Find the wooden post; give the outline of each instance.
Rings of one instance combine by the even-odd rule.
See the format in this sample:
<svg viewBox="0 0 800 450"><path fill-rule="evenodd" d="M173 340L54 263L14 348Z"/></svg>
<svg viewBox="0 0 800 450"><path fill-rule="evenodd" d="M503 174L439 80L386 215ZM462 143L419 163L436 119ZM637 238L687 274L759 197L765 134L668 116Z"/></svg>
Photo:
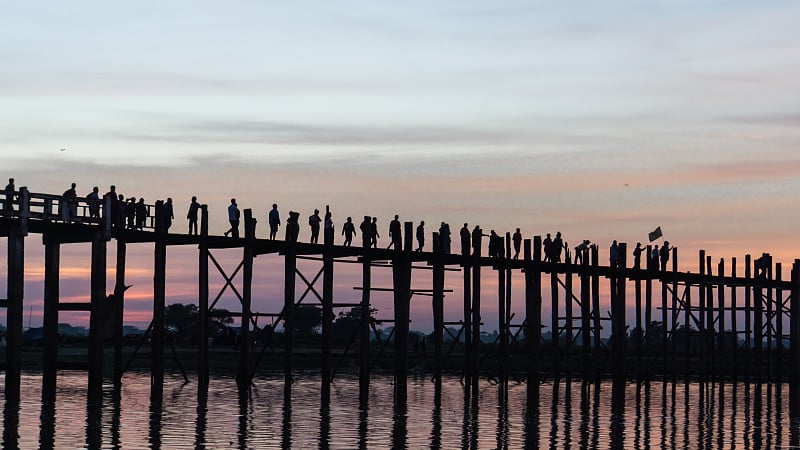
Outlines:
<svg viewBox="0 0 800 450"><path fill-rule="evenodd" d="M505 306L504 327L505 333L501 348L503 352L504 358L503 362L507 368L508 361L510 337L512 333L510 329L511 315L512 283L512 275L511 266L507 265L505 269L506 278L505 281ZM507 232L505 237L506 249L506 261L511 261L511 244L512 240L511 233Z"/></svg>
<svg viewBox="0 0 800 450"><path fill-rule="evenodd" d="M329 402L330 392L330 384L332 376L332 368L331 357L333 337L333 322L335 318L333 310L334 261L333 249L334 241L334 237L332 233L324 233L323 262L322 314L321 336L322 342L322 396L324 404Z"/></svg>
<svg viewBox="0 0 800 450"><path fill-rule="evenodd" d="M593 317L594 339L594 356L595 372L599 373L601 362L601 332L602 330L600 318L600 304L599 299L600 293L599 282L600 284L598 247L595 245L591 245L592 273L592 305Z"/></svg>
<svg viewBox="0 0 800 450"><path fill-rule="evenodd" d="M441 247L435 244L433 247L432 300L434 327L434 351L435 355L434 368L434 377L437 383L441 383L443 348L444 316L443 306L445 273ZM433 243L438 242L439 237L437 233L433 233Z"/></svg>
<svg viewBox="0 0 800 450"><path fill-rule="evenodd" d="M155 247L154 270L154 295L152 341L151 386L151 397L158 400L162 398L163 390L164 368L165 295L166 247L166 230L164 224L164 212L163 201L159 200L155 206Z"/></svg>
<svg viewBox="0 0 800 450"><path fill-rule="evenodd" d="M710 350L708 347L708 333L707 324L705 316L706 312L706 284L704 281L706 273L705 268L705 251L700 249L699 254L699 266L698 266L700 278L698 289L698 307L699 335L702 343L701 346L702 350L700 354L703 370L701 370L701 375L703 376L707 375L705 370L707 369L707 355Z"/></svg>
<svg viewBox="0 0 800 450"><path fill-rule="evenodd" d="M685 297L686 307L684 317L684 326L687 333L684 345L684 376L687 381L689 379L690 371L690 362L691 350L693 346L691 342L691 333L689 332L691 324L691 311L692 307L691 292L690 286L687 285ZM672 367L674 371L676 368Z"/></svg>
<svg viewBox="0 0 800 450"><path fill-rule="evenodd" d="M91 271L91 297L90 301L91 307L90 318L88 355L89 359L89 396L96 395L100 398L102 391L105 328L104 315L106 304L106 283L107 243L102 231L98 230L94 235L92 242Z"/></svg>
<svg viewBox="0 0 800 450"><path fill-rule="evenodd" d="M371 243L371 237L366 233L362 233L362 296L360 306L361 311L360 324L359 378L360 398L366 398L368 391L369 381L370 377L369 372L369 349L370 327L370 304L371 282L371 258L372 254ZM371 220L366 217L365 220Z"/></svg>
<svg viewBox="0 0 800 450"><path fill-rule="evenodd" d="M773 349L774 345L773 341L774 337L773 332L773 325L772 321L774 317L773 310L773 289L769 284L766 288L766 297L765 301L766 305L766 312L765 316L766 322L765 326L766 330L766 353L767 359L768 377L773 377ZM772 259L770 255L769 260L766 266L766 277L765 281L769 282L773 280Z"/></svg>
<svg viewBox="0 0 800 450"><path fill-rule="evenodd" d="M471 246L462 244L462 251L463 289L463 324L464 346L464 357L463 374L469 374L471 369L472 341L472 295L471 291L472 287L471 274L472 263L470 251ZM434 246L438 247L439 239L434 239Z"/></svg>
<svg viewBox="0 0 800 450"><path fill-rule="evenodd" d="M652 351L652 338L651 334L652 316L653 293L652 286L652 263L647 263L646 266L645 293L645 350L649 355ZM652 245L646 245L646 256L645 261L650 261L652 249Z"/></svg>
<svg viewBox="0 0 800 450"><path fill-rule="evenodd" d="M296 295L297 249L297 241L293 239L292 241L286 243L286 249L284 257L284 302L283 311L284 339L284 383L285 389L288 389L292 383L292 363L294 320L294 315Z"/></svg>
<svg viewBox="0 0 800 450"><path fill-rule="evenodd" d="M7 303L5 394L6 401L13 404L20 402L20 389L22 356L23 312L24 284L24 241L25 233L21 225L10 225L8 239L7 270L8 268Z"/></svg>
<svg viewBox="0 0 800 450"><path fill-rule="evenodd" d="M582 369L584 380L588 377L590 366L590 350L591 346L590 337L591 308L590 303L590 287L589 264L589 254L588 249L582 249L581 262L581 267L582 271L580 276L581 290L581 325L582 347Z"/></svg>
<svg viewBox="0 0 800 450"><path fill-rule="evenodd" d="M43 318L44 345L43 352L43 375L42 398L43 402L55 402L57 371L56 363L58 352L59 284L60 258L60 244L51 233L46 233L43 237L45 248L45 268Z"/></svg>
<svg viewBox="0 0 800 450"><path fill-rule="evenodd" d="M675 325L674 321L668 323L668 313L669 307L668 302L668 295L667 282L664 278L664 272L660 270L660 264L657 256L652 260L653 270L658 273L661 280L662 296L661 300L662 316L662 335L661 352L663 372L664 376L667 376L668 366L668 331L672 328L674 334Z"/></svg>
<svg viewBox="0 0 800 450"><path fill-rule="evenodd" d="M481 264L482 242L482 235L473 236L477 244L473 250L472 263L473 276L472 277L472 337L471 360L470 375L477 378L480 361L481 333L480 334L481 322L481 300L480 296L481 288Z"/></svg>
<svg viewBox="0 0 800 450"><path fill-rule="evenodd" d="M725 268L724 259L720 259L718 266L718 273L719 283L717 287L718 305L718 327L717 344L718 348L716 352L716 367L720 374L723 373L721 365L722 365L723 361L722 355L726 352L725 343L725 288L723 280L725 272Z"/></svg>
<svg viewBox="0 0 800 450"><path fill-rule="evenodd" d="M618 243L619 263L619 267L612 267L612 272L616 272L614 278L615 284L611 286L612 292L611 314L612 320L612 340L613 370L615 382L620 381L624 384L626 372L625 362L626 318L625 304L626 302L626 280L625 273L627 250L626 243Z"/></svg>
<svg viewBox="0 0 800 450"><path fill-rule="evenodd" d="M737 288L735 284L730 285L731 307L731 330L733 337L733 347L731 350L731 367L734 374L738 376L739 370L737 362L738 350L738 338L737 317L738 313L737 294ZM731 261L731 277L735 279L737 275L736 267L737 261L734 256Z"/></svg>
<svg viewBox="0 0 800 450"><path fill-rule="evenodd" d="M252 287L254 252L256 221L252 214L252 209L244 209L244 227L245 239L243 253L242 302L241 326L239 338L239 357L237 379L238 389L249 389L251 378L250 358L251 350L251 344L250 331L252 315ZM291 385L291 328L286 330L289 344L288 351L289 357L285 360L289 363L284 366L285 381Z"/></svg>
<svg viewBox="0 0 800 450"><path fill-rule="evenodd" d="M392 260L393 288L394 297L395 331L394 375L396 399L405 399L407 391L409 325L410 315L410 279L411 261L410 256L413 231L413 222L404 222L406 244L404 249L394 249Z"/></svg>
<svg viewBox="0 0 800 450"><path fill-rule="evenodd" d="M782 281L782 263L775 263L775 279L777 287L776 288L775 318L776 350L776 364L779 379L781 379L784 373L783 354L784 347L783 340L784 336L783 331L784 308L783 307L783 291L780 286Z"/></svg>
<svg viewBox="0 0 800 450"><path fill-rule="evenodd" d="M533 255L531 255L531 240L527 238L524 242L525 276L526 314L526 340L528 344L529 355L528 374L528 389L534 388L538 394L541 352L540 354L541 332L541 236L535 236L533 242Z"/></svg>
<svg viewBox="0 0 800 450"><path fill-rule="evenodd" d="M751 364L753 359L751 359L753 346L752 335L752 311L751 298L752 288L749 283L751 280L751 257L749 254L745 256L745 284L746 286L744 290L745 298L745 367L747 367L748 375L752 372Z"/></svg>
<svg viewBox="0 0 800 450"><path fill-rule="evenodd" d="M706 295L706 340L705 369L705 373L711 375L714 369L716 357L715 346L715 340L714 311L715 313L714 302L713 283L710 281L705 283ZM713 274L711 257L709 254L706 258L706 271L708 279L712 280Z"/></svg>
<svg viewBox="0 0 800 450"><path fill-rule="evenodd" d="M499 351L500 355L499 362L499 379L501 384L505 383L507 376L506 368L507 352L507 336L506 307L506 293L504 261L496 257L494 263L497 271L498 281L498 317Z"/></svg>
<svg viewBox="0 0 800 450"><path fill-rule="evenodd" d="M791 354L790 371L790 416L794 419L800 418L800 259L795 259L792 267L791 278L790 322L790 350Z"/></svg>
<svg viewBox="0 0 800 450"><path fill-rule="evenodd" d="M565 269L564 273L565 281L565 333L566 339L565 352L566 356L565 361L567 374L571 374L572 366L571 367L572 350L573 328L573 298L572 273L573 269L570 255L565 255Z"/></svg>
<svg viewBox="0 0 800 450"><path fill-rule="evenodd" d="M552 364L554 373L556 378L560 372L559 363L559 337L560 333L559 320L559 295L558 276L555 261L550 261L550 280L551 302L551 340Z"/></svg>
<svg viewBox="0 0 800 450"><path fill-rule="evenodd" d="M763 335L763 316L764 312L763 308L764 304L763 299L763 289L760 285L766 278L762 268L761 274L757 268L755 271L756 282L760 284L754 288L754 318L753 322L754 334L754 345L753 350L755 354L756 375L760 379L763 360L762 357Z"/></svg>
<svg viewBox="0 0 800 450"><path fill-rule="evenodd" d="M209 258L208 237L208 209L206 204L200 206L201 218L199 240L198 265L198 296L200 324L200 341L198 359L198 394L205 394L208 386L209 376L208 351L208 341L211 337L209 331L210 320L209 311L209 279L208 262Z"/></svg>
<svg viewBox="0 0 800 450"><path fill-rule="evenodd" d="M678 255L677 248L673 247L672 250L672 273L674 277L672 285L672 306L671 319L673 323L673 329L677 329L677 324L680 320L678 312L678 285L677 281L678 263ZM676 373L676 357L677 352L675 336L673 334L672 357L673 361L672 366L672 370ZM689 334L688 327L686 330L686 339L688 342ZM690 289L687 284L687 297Z"/></svg>
<svg viewBox="0 0 800 450"><path fill-rule="evenodd" d="M642 298L641 267L641 258L637 258L635 266L633 267L635 274L635 328L636 332L633 337L634 338L635 352L635 359L637 367L637 371L640 371L640 367L642 348L642 339L644 335L643 331L642 316Z"/></svg>
<svg viewBox="0 0 800 450"><path fill-rule="evenodd" d="M205 393L208 386L209 376L208 341L211 336L209 330L210 321L209 308L209 269L208 224L209 217L207 205L203 204L200 208L201 216L199 239L198 266L198 296L200 324L200 342L198 360L198 393Z"/></svg>
<svg viewBox="0 0 800 450"><path fill-rule="evenodd" d="M115 286L113 298L114 302L113 307L114 334L113 332L114 346L114 380L116 389L121 387L121 380L123 373L123 343L124 337L123 333L124 311L124 297L126 289L125 284L126 250L127 249L126 242L119 236L116 242L117 246L116 253Z"/></svg>

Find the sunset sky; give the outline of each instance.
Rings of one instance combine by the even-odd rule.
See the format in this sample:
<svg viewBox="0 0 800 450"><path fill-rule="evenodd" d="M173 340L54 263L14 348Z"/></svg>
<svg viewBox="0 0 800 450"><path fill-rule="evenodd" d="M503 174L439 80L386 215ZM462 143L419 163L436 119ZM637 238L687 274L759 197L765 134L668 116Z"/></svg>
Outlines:
<svg viewBox="0 0 800 450"><path fill-rule="evenodd" d="M519 227L527 237L560 230L571 245L588 238L606 252L612 238L634 245L658 225L680 252L682 270L696 270L698 249L705 249L716 259L770 252L787 267L800 253L798 194L800 187L800 3L789 1L675 1L534 2L530 1L266 2L10 2L0 16L0 173L35 192L61 193L76 181L80 194L115 183L123 194L144 197L148 203L171 196L177 205L175 229L183 230L185 209L192 194L210 206L212 235L226 230L225 209L231 197L257 213L260 237L265 236L266 212L272 202L307 215L330 204L338 230L346 216L377 215L383 235L391 217L428 224L429 234L441 220L456 228L464 222L503 232ZM146 326L152 295L152 246L130 250L130 322ZM196 300L196 249L169 249L168 301ZM62 295L74 301L88 296L89 247L76 245L64 250ZM282 295L282 268L277 258L259 258L255 293L265 310L275 310ZM28 238L26 305L33 305L34 327L40 314L42 262L40 238ZM344 270L336 292L347 302L358 296ZM420 300L413 329L429 326L425 300ZM220 256L235 267L239 253ZM457 291L450 298L454 316L459 302ZM420 274L414 283L429 284L429 274Z"/></svg>

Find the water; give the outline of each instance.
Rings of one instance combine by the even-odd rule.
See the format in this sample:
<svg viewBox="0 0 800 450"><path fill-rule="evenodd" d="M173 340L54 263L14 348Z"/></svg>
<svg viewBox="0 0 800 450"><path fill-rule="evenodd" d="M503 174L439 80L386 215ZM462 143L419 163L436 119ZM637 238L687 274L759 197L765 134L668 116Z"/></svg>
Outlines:
<svg viewBox="0 0 800 450"><path fill-rule="evenodd" d="M57 399L54 405L41 404L41 375L33 373L23 375L21 405L4 405L3 448L111 448L130 449L153 448L280 448L312 449L387 448L564 448L772 449L798 446L799 422L790 420L787 384L630 382L616 390L610 381L583 383L574 381L546 382L539 386L538 402L526 384L512 382L505 388L481 379L475 388L464 389L457 376L445 376L439 389L427 377L409 378L407 404L396 404L391 376L373 376L365 409L359 399L358 379L350 376L338 377L332 385L329 408L321 408L319 376L298 374L290 392L285 392L282 376L256 378L251 394L239 396L234 379L224 376L212 376L206 398L197 396L197 383L184 384L180 375L166 376L163 403L151 402L149 373L126 373L120 396L113 396L113 386L104 386L102 403L88 403L86 396L86 372L59 372Z"/></svg>

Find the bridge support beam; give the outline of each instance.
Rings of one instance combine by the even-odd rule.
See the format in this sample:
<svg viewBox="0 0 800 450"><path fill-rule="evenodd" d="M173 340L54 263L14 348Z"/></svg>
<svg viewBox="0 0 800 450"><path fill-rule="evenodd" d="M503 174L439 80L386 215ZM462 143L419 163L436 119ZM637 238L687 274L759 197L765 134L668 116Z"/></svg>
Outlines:
<svg viewBox="0 0 800 450"><path fill-rule="evenodd" d="M200 208L201 216L199 239L198 270L198 282L200 330L200 338L198 360L198 393L205 394L207 391L209 376L208 341L212 337L209 332L210 317L209 312L209 268L208 223L209 218L207 205L203 204Z"/></svg>
<svg viewBox="0 0 800 450"><path fill-rule="evenodd" d="M107 309L106 286L107 243L102 231L97 231L92 241L91 270L91 301L88 356L89 360L89 390L90 398L95 395L99 398L102 392L104 352L105 326L104 316Z"/></svg>
<svg viewBox="0 0 800 450"><path fill-rule="evenodd" d="M163 224L163 218L164 212L163 201L158 200L155 207L155 221L156 229L154 257L154 286L152 331L151 374L151 400L160 404L163 394L164 366L165 303L166 256L167 252L166 237L166 230Z"/></svg>
<svg viewBox="0 0 800 450"><path fill-rule="evenodd" d="M54 402L56 393L58 343L59 293L60 249L60 243L50 234L45 234L43 238L45 249L45 271L43 307L43 332L44 336L43 359L42 402Z"/></svg>
<svg viewBox="0 0 800 450"><path fill-rule="evenodd" d="M254 252L253 248L255 240L256 219L252 218L252 209L244 209L244 223L245 241L243 255L242 303L241 326L239 340L239 357L237 379L239 389L248 389L251 381L251 365L250 361L251 345L250 331L252 314L251 308L252 300L252 287ZM287 383L291 383L291 363L284 368L286 375L285 379ZM291 355L291 347L289 347L289 355ZM291 343L291 337L286 341Z"/></svg>

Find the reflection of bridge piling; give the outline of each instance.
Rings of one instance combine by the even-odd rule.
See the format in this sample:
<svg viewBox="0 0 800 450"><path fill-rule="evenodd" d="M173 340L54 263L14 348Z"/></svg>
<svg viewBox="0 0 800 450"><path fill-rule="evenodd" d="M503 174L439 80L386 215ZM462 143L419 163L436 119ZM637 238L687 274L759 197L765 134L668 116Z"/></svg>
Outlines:
<svg viewBox="0 0 800 450"><path fill-rule="evenodd" d="M22 350L26 235L41 234L44 247L43 399L53 401L60 367L87 368L91 395L97 395L104 378L104 344L109 338L113 343L113 377L118 387L124 374L122 335L127 245L137 242L154 245L153 320L143 343L149 340L153 395L160 398L164 377L167 250L170 246L198 246L198 305L200 317L197 369L200 391L208 386L210 323L223 292L231 290L242 306L232 313L241 325L236 356L236 378L241 389L248 389L267 354L275 353L270 361L279 360L289 390L295 365L302 359L294 334L295 310L304 302L318 302L322 309L320 348L323 401L330 396L330 383L346 358L350 358L358 369L362 398L367 396L371 370L391 365L399 400L405 399L410 366L433 356L430 366L437 381L445 370L462 370L470 387L478 375L489 374L504 384L508 377L527 376L532 391L538 391L538 382L545 375L579 374L587 378L610 374L619 381L632 374L642 377L698 377L766 379L791 382L791 409L800 414L800 304L798 298L800 261L794 261L788 282L781 266L767 254L755 259L746 254L743 267L737 267L737 258L712 264L711 256L699 251L697 272L679 272L677 249L671 249L671 268L659 267L657 260L628 268L626 243L619 243L619 266L601 264L597 246L566 256L563 262L542 261L541 237L524 240L522 259L511 259L510 234L506 234L502 254L483 255L479 235L472 236L479 244L452 255L436 244L431 252L412 252L413 224L405 222L403 247L394 249L371 248L369 237L362 234L362 247L335 246L332 235L324 232L324 244L259 239L252 211L244 210L244 238L230 238L208 235L208 209L202 206L199 236L168 233L161 202L148 206L153 214L143 230L124 229L118 220L105 213L111 210L107 199L100 217L89 217L86 200L79 200L77 217L54 213L64 200L57 196L30 193L24 188L17 193L13 213L0 217L0 234L7 239L8 287L0 306L6 308L5 399L19 399L20 372L24 364ZM59 295L61 245L73 243L89 243L91 263L90 295L87 302L61 303ZM89 311L90 333L86 363L78 366L58 362L58 319L60 311ZM285 300L279 312L261 312L253 294L254 258L269 254L282 256ZM411 298L415 295L430 296L433 325L431 354L409 351ZM481 341L483 312L495 306L482 295L482 270L485 266L497 271L497 340L492 343ZM360 302L347 304L334 300L336 264L355 264L361 268ZM356 307L352 319L359 324L345 348L335 347L333 328L337 310ZM461 271L463 281L461 313L446 315L446 271ZM371 314L372 292L392 292L391 317L379 319ZM113 294L106 295L106 265L108 241L116 239L116 274ZM224 249L242 250L241 264L228 273L212 253ZM432 289L412 289L412 274L419 270L432 270ZM209 262L224 276L224 285L216 297L210 297ZM392 268L391 287L373 287L373 271ZM296 260L319 261L322 267L314 278L305 276ZM512 284L518 275L524 288L524 309L513 304ZM381 323L392 325L390 338L374 332ZM273 345L278 325L283 325L282 345ZM258 329L261 317L271 318L272 323ZM298 281L306 284L302 293L295 288ZM542 312L552 314L543 325ZM552 337L543 340L543 327ZM321 295L314 284L322 280Z"/></svg>

